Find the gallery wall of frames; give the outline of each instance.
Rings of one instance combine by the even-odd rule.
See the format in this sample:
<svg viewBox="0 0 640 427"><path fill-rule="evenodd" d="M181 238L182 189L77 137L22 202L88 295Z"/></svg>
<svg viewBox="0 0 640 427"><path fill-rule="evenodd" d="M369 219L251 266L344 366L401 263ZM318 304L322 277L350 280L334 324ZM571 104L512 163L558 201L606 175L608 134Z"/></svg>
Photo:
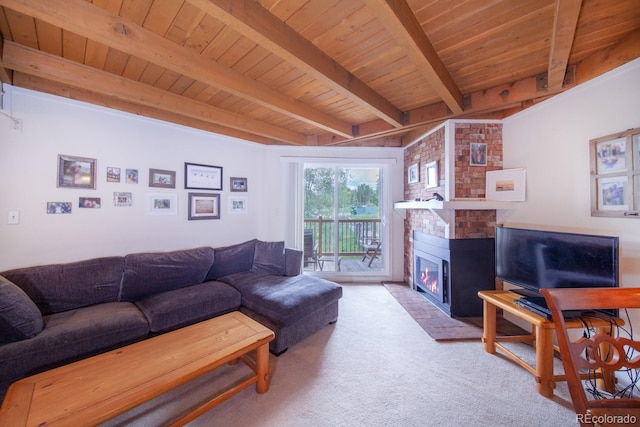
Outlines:
<svg viewBox="0 0 640 427"><path fill-rule="evenodd" d="M99 209L107 204L120 208L132 207L134 202L133 191L127 191L126 186L142 185L148 188L143 199L135 203L144 203L146 215L178 215L178 192L164 190L177 190L176 173L184 173L184 189L187 193L188 199L187 220L215 220L221 218L221 194L224 190L223 166L184 162L184 171L150 168L146 172L133 167L124 167L112 165L98 165L98 159L72 155L59 154L57 168L57 187L79 190L67 199L47 201L45 210L49 214L72 214L75 209ZM239 194L228 197L229 213L248 213L248 196ZM95 194L97 177L101 173L105 174L107 186L114 184L125 184L124 191L121 185L107 198ZM248 180L244 177L229 177L229 191L233 193L248 193Z"/></svg>

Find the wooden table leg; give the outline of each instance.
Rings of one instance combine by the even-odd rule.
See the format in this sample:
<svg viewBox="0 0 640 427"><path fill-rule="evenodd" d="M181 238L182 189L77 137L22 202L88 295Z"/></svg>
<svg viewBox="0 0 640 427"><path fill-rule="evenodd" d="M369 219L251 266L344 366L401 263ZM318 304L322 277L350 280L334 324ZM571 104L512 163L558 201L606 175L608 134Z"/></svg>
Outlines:
<svg viewBox="0 0 640 427"><path fill-rule="evenodd" d="M555 383L553 377L553 356L554 352L553 345L553 329L545 328L535 326L535 333L536 359L536 371L537 391L542 395L549 398L553 397L554 393Z"/></svg>
<svg viewBox="0 0 640 427"><path fill-rule="evenodd" d="M268 343L256 348L256 373L257 377L256 388L257 393L264 393L268 391L269 385L269 347Z"/></svg>
<svg viewBox="0 0 640 427"><path fill-rule="evenodd" d="M496 351L495 347L496 331L496 317L497 307L485 300L483 300L483 338L484 348L486 352L494 355Z"/></svg>

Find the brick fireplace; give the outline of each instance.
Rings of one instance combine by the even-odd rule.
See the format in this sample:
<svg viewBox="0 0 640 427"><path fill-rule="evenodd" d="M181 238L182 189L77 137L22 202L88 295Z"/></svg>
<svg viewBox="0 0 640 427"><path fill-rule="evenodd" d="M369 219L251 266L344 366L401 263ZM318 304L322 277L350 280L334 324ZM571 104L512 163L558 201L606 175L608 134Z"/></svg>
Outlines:
<svg viewBox="0 0 640 427"><path fill-rule="evenodd" d="M409 165L418 163L420 174L419 182L409 184L405 176L405 200L424 200L432 198L434 191L449 198L452 193L456 200L465 199L481 199L485 197L485 179L487 171L502 169L502 124L498 122L482 122L470 121L466 122L450 121L430 133L422 140L406 149L404 153L405 172ZM465 241L473 247L482 246L485 250L492 245L496 223L496 210L456 210L451 213L450 224L446 224L440 216L428 209L406 209L404 234L405 283L415 286L420 280L414 247L417 243L413 240L415 235L424 235L428 240L432 237L441 245L460 249ZM486 166L472 166L470 160L470 143L479 143L486 144ZM425 165L435 160L438 165L438 187L426 188L423 174ZM477 302L477 285L469 286L475 290L466 292L474 295L448 295L449 303L454 298ZM484 277L481 286L486 289L493 286L493 273L490 271L490 278ZM430 299L448 314L457 315L451 312L451 308L435 301L443 295ZM466 287L455 283L449 292ZM437 274L448 274L451 281L451 271L441 271ZM487 267L482 267L483 272L486 276ZM451 264L446 264L443 268L451 268ZM493 263L490 258L485 263ZM460 256L473 256L471 253Z"/></svg>

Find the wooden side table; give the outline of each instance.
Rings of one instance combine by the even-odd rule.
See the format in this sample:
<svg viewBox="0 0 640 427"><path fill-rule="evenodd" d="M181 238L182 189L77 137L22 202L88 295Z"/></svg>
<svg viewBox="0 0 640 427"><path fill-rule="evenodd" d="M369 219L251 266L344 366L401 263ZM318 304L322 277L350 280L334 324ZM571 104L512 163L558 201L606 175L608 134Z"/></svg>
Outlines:
<svg viewBox="0 0 640 427"><path fill-rule="evenodd" d="M521 296L513 292L498 290L486 290L478 292L478 296L483 300L483 342L485 351L491 354L495 354L497 349L507 357L534 375L537 385L537 390L541 395L550 398L554 395L555 381L566 381L565 375L554 375L554 351L558 350L553 341L554 322L519 306L514 302ZM532 325L532 333L528 335L497 336L496 329L496 319L498 308ZM503 346L500 342L532 342L535 348L536 360L534 367ZM588 323L602 331L610 331L613 324L608 320L589 317ZM566 322L567 328L584 328L584 323L577 318ZM615 319L615 324L620 325L625 323L620 319Z"/></svg>

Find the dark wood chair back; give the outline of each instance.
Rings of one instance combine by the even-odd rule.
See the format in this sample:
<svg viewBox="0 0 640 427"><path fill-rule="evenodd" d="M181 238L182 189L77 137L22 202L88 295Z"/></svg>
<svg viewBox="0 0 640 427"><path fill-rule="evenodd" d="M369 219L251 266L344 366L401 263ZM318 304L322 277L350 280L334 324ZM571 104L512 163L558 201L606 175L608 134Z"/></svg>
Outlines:
<svg viewBox="0 0 640 427"><path fill-rule="evenodd" d="M563 311L584 311L587 326L589 316L603 317L595 310L604 309L625 309L640 308L640 288L548 288L541 291L552 314L564 370L572 401L578 420L582 426L608 425L606 421L613 421L613 425L625 425L622 417L626 416L631 425L640 425L640 399L633 396L633 390L626 396L614 396L604 393L597 399L587 394L583 382L584 372L588 370L597 373L592 376L600 375L603 381L616 371L633 370L640 368L640 342L635 341L630 337L616 335L617 328L613 322L610 333L598 332L589 336L577 337L567 331ZM602 421L595 425L593 421ZM604 387L608 384L600 382Z"/></svg>

